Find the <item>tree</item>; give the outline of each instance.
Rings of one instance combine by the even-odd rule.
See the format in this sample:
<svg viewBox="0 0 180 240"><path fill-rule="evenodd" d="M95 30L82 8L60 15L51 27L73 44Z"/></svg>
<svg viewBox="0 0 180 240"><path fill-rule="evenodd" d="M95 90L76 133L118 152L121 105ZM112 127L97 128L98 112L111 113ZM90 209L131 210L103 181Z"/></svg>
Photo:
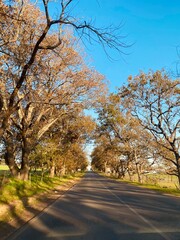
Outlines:
<svg viewBox="0 0 180 240"><path fill-rule="evenodd" d="M96 170L103 171L105 173L109 172L108 171L108 168L111 168L112 171L113 165L112 167L112 162L115 157L115 154L111 149L110 145L106 142L105 138L101 138L101 143L97 145L96 146L93 150L92 154L91 155L91 165L93 169L98 169Z"/></svg>
<svg viewBox="0 0 180 240"><path fill-rule="evenodd" d="M142 174L144 170L150 166L148 159L150 155L150 149L149 144L151 140L150 134L140 125L138 119L132 116L130 112L121 105L121 100L117 94L111 94L107 99L106 103L102 104L98 111L99 116L98 117L99 126L97 131L100 136L106 136L111 147L111 149L114 153L114 155L118 155L118 161L112 161L112 164L116 164L116 171L119 176L122 177L125 175L125 169L128 173L130 178L135 172L138 176L139 183L142 181Z"/></svg>
<svg viewBox="0 0 180 240"><path fill-rule="evenodd" d="M94 27L85 21L82 23L76 21L68 14L68 10L73 1L74 0L61 0L60 5L60 13L58 19L52 19L49 9L49 1L43 0L44 12L42 12L32 3L17 1L12 2L9 6L2 2L0 3L1 23L1 37L0 50L3 61L1 65L4 72L6 71L6 67L9 66L8 62L13 62L13 66L8 71L14 85L10 85L11 90L8 91L9 97L5 103L2 92L1 94L0 101L1 111L3 111L2 117L3 116L1 133L7 129L9 117L12 113L17 110L17 100L16 98L19 91L26 82L26 78L33 66L35 66L39 53L43 52L45 56L51 51L55 51L63 42L63 33L68 25L81 35L84 35L93 41L94 36L101 43L117 49L117 50L124 45L119 41L117 37L113 35L112 32L108 32L108 28L102 30ZM59 31L53 34L53 29L56 24L59 28ZM33 11L33 18L30 16Z"/></svg>
<svg viewBox="0 0 180 240"><path fill-rule="evenodd" d="M30 157L31 162L30 166L35 168L37 166L46 166L47 173L48 171L51 177L54 177L54 175L63 175L66 173L76 172L79 169L84 170L87 166L87 160L86 155L84 150L84 146L88 140L91 134L94 129L94 123L90 117L84 115L82 111L77 111L75 109L62 116L58 120L45 134L41 139L35 149L32 153Z"/></svg>
<svg viewBox="0 0 180 240"><path fill-rule="evenodd" d="M180 90L180 81L170 79L168 75L163 71L157 71L155 72L150 72L147 74L141 73L136 77L132 78L131 76L129 79L129 84L119 89L119 96L124 100L124 106L131 110L132 115L136 117L144 128L145 128L150 132L161 149L160 153L163 158L174 165L174 169L173 174L177 176L180 184L180 138L179 134L180 126L180 100L179 96ZM168 155L163 153L168 152Z"/></svg>
<svg viewBox="0 0 180 240"><path fill-rule="evenodd" d="M1 54L0 67L1 78L0 85L0 126L0 135L2 138L6 149L5 158L13 176L17 177L20 173L22 179L27 179L29 166L29 162L28 158L33 142L30 138L35 132L39 139L57 120L59 108L68 110L67 103L73 107L86 103L86 108L90 103L87 96L95 96L98 85L102 78L96 71L91 71L84 65L78 70L78 62L76 62L76 70L72 72L73 64L70 59L77 55L77 51L71 51L71 55L66 51L68 43L67 32L74 31L83 36L119 50L124 45L117 36L113 35L113 30L109 28L99 29L86 22L80 22L69 15L69 9L74 0L61 0L59 6L60 15L54 19L49 10L49 1L43 0L42 3L44 11L42 11L33 3L26 1L12 1L10 6L4 2L0 1L0 16L1 20L0 27L0 56ZM21 147L22 161L20 172L16 162L16 156L20 157L19 150ZM62 80L59 87L58 82L52 79L57 75L57 70L59 70L57 79ZM52 61L55 56L60 60L61 64L59 65ZM21 141L21 145L17 145L17 140ZM56 25L59 31L54 30ZM42 125L43 124L42 130L38 128ZM49 79L44 81L43 79L49 77ZM39 87L43 87L43 93ZM68 92L63 90L69 88ZM64 55L68 56L64 60ZM57 105L58 97L60 100ZM62 98L61 92L64 93ZM56 87L59 90L55 91Z"/></svg>
<svg viewBox="0 0 180 240"><path fill-rule="evenodd" d="M85 66L82 59L72 47L72 44L66 41L64 44L64 48L58 52L62 52L60 58L54 54L49 54L48 58L39 57L38 66L42 66L39 70L34 68L30 77L27 77L27 82L26 87L20 90L17 96L19 100L18 107L19 107L18 111L12 114L9 120L9 130L14 131L9 138L4 138L4 145L6 149L6 163L11 167L13 176L16 176L20 173L22 179L28 178L29 160L29 156L30 152L50 127L54 124L65 114L73 110L81 110L94 104L96 94L93 93L100 90L103 94L104 85L102 81L103 77L95 71ZM11 142L16 138L18 133L18 138L22 143L21 145L22 159L17 163L21 163L20 171L15 160L15 150L13 156L11 155L12 147L9 148ZM16 146L15 141L11 146Z"/></svg>

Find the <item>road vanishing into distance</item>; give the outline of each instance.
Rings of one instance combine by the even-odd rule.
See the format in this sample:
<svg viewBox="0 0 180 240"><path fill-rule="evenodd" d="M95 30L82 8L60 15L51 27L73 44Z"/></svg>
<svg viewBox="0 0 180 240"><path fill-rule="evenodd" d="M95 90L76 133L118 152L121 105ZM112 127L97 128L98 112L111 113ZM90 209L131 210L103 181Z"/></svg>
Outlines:
<svg viewBox="0 0 180 240"><path fill-rule="evenodd" d="M180 240L180 198L163 195L150 190L115 181L98 175L92 172L88 172L82 180L75 186L68 191L40 214L27 223L8 238L8 240L51 240L55 239L62 240L149 240Z"/></svg>

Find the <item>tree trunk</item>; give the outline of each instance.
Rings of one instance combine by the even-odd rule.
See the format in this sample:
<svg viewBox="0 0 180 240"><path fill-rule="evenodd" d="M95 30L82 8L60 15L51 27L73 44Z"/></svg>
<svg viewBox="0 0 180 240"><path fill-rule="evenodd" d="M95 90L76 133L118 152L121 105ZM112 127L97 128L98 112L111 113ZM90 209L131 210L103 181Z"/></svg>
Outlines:
<svg viewBox="0 0 180 240"><path fill-rule="evenodd" d="M20 177L19 178L24 181L28 181L29 179L29 166L26 164L21 168L20 173Z"/></svg>
<svg viewBox="0 0 180 240"><path fill-rule="evenodd" d="M123 179L125 176L125 167L122 160L121 162L120 160L120 164L118 168L118 174L119 172L118 177L119 178Z"/></svg>
<svg viewBox="0 0 180 240"><path fill-rule="evenodd" d="M179 184L178 187L179 190L180 188L180 157L178 153L176 153L175 158L176 156L177 170L178 184Z"/></svg>
<svg viewBox="0 0 180 240"><path fill-rule="evenodd" d="M131 165L130 167L131 162L129 161L127 164L127 171L129 176L129 180L132 182L133 181L131 172L130 168L131 170Z"/></svg>
<svg viewBox="0 0 180 240"><path fill-rule="evenodd" d="M129 179L132 183L133 179L132 181L132 176L130 171L128 167L127 171L129 176Z"/></svg>
<svg viewBox="0 0 180 240"><path fill-rule="evenodd" d="M5 154L5 162L8 166L10 170L12 177L18 178L19 176L19 169L16 163L14 153L14 146L12 141L11 136L7 136L5 140L6 151Z"/></svg>
<svg viewBox="0 0 180 240"><path fill-rule="evenodd" d="M61 172L61 174L63 177L66 173L66 166L64 162Z"/></svg>
<svg viewBox="0 0 180 240"><path fill-rule="evenodd" d="M107 161L105 161L104 164L104 172L107 173Z"/></svg>
<svg viewBox="0 0 180 240"><path fill-rule="evenodd" d="M55 175L55 160L54 162L53 158L50 159L51 164L50 169L50 175L49 175L52 179Z"/></svg>
<svg viewBox="0 0 180 240"><path fill-rule="evenodd" d="M139 163L137 157L136 151L135 149L134 154L135 161L137 176L138 174L138 182L141 183L142 183L141 173L140 172Z"/></svg>
<svg viewBox="0 0 180 240"><path fill-rule="evenodd" d="M180 172L179 170L178 177L178 185L179 183L178 189L180 189Z"/></svg>
<svg viewBox="0 0 180 240"><path fill-rule="evenodd" d="M29 176L29 168L30 170L29 161L29 157L31 145L30 142L26 136L23 136L22 141L23 139L22 150L22 159L21 164L20 175L20 179L26 181L28 180Z"/></svg>

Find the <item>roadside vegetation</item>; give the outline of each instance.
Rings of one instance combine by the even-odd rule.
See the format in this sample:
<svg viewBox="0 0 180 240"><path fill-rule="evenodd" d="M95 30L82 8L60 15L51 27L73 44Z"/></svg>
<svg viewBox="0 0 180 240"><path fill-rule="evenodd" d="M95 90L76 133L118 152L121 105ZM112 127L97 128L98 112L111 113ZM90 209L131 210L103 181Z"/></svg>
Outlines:
<svg viewBox="0 0 180 240"><path fill-rule="evenodd" d="M0 188L0 217L2 222L8 222L12 220L17 218L18 215L20 219L22 213L27 209L30 205L32 209L37 207L35 206L42 203L40 202L46 201L47 198L51 198L53 194L59 191L63 191L65 188L70 187L78 181L84 174L84 172L78 172L73 174L69 174L61 177L56 177L52 178L47 175L42 176L41 171L38 171L38 173L32 173L29 181L25 181L13 178L7 173L10 171L6 170L0 170L0 175L2 180L2 176L3 174L4 181ZM7 171L6 177L4 177L4 172L2 171ZM5 169L5 167L0 166L0 169ZM42 209L40 207L39 211Z"/></svg>
<svg viewBox="0 0 180 240"><path fill-rule="evenodd" d="M180 190L180 104L179 100L180 92L180 83L179 79L172 79L169 74L163 70L155 72L151 71L147 74L142 72L139 75L134 77L130 76L126 85L122 86L117 93L110 94L106 102L100 105L97 111L98 117L98 126L96 129L95 138L96 146L91 155L92 159L92 167L97 170L105 173L109 173L122 180L128 177L129 182L133 182L135 175L138 182L142 183L148 178L149 174L154 173L167 174L176 178L176 188ZM156 177L153 183L161 182Z"/></svg>
<svg viewBox="0 0 180 240"><path fill-rule="evenodd" d="M138 186L147 188L153 190L158 191L162 193L169 194L177 196L180 196L180 191L178 187L178 182L177 178L174 177L170 180L168 175L162 174L155 174L157 175L152 175L147 178L149 179L145 181L141 183L140 183L137 181L130 182L130 181L124 179L119 181L124 181L132 184Z"/></svg>
<svg viewBox="0 0 180 240"><path fill-rule="evenodd" d="M143 179L141 183L139 182L138 181L138 176L135 174L131 180L130 182L128 174L122 179L117 178L117 175L112 174L108 173L98 172L100 174L106 177L116 180L120 182L124 182L135 185L136 186L142 187L157 191L165 194L169 194L177 196L180 196L180 191L178 187L178 181L177 177L168 175L169 174L159 174L155 173L149 174L145 174L142 179Z"/></svg>
<svg viewBox="0 0 180 240"><path fill-rule="evenodd" d="M85 154L84 148L95 127L93 119L85 114L85 110L95 108L98 102L103 101L107 92L107 87L105 77L94 69L86 60L83 46L83 42L99 43L105 49L109 47L121 53L121 49L127 46L118 35L122 27L96 27L91 20L80 19L73 16L73 9L76 5L75 0L61 0L57 3L51 4L51 1L41 1L39 2L14 0L16 1L0 1L0 97L0 159L4 160L9 169L12 177L26 181L29 179L31 169L41 168L42 172L47 168L50 177L58 176L84 169L87 161Z"/></svg>
<svg viewBox="0 0 180 240"><path fill-rule="evenodd" d="M180 196L180 192L178 188L177 190L177 188L172 186L173 187L169 187L169 183L167 187L165 183L163 186L163 187L158 184L157 185L151 184L144 184L136 182L131 182L131 184L138 186L147 188L153 190L157 191L161 193L168 194L176 196Z"/></svg>

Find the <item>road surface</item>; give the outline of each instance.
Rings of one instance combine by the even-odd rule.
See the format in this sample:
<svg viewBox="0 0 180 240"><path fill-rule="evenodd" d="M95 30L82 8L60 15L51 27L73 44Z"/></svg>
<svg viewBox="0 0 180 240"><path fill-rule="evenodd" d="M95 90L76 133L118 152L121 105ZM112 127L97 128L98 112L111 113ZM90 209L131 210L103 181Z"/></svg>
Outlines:
<svg viewBox="0 0 180 240"><path fill-rule="evenodd" d="M7 239L10 240L56 240L54 239L63 240L180 240L180 198L162 195L151 190L140 188L124 183L117 182L103 177L89 171L79 183L66 193L43 212L26 224Z"/></svg>

